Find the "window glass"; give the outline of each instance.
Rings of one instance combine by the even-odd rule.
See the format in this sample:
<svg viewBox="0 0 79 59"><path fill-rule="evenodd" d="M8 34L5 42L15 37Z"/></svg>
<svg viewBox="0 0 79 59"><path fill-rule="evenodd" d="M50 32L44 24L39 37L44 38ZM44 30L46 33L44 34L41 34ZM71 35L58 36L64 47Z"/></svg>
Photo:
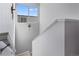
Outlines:
<svg viewBox="0 0 79 59"><path fill-rule="evenodd" d="M18 4L16 7L17 14L20 15L33 16L38 16L38 9L35 7L31 7L27 6L24 4Z"/></svg>
<svg viewBox="0 0 79 59"><path fill-rule="evenodd" d="M28 7L26 5L22 4L18 4L16 8L17 14L20 15L28 15Z"/></svg>
<svg viewBox="0 0 79 59"><path fill-rule="evenodd" d="M38 9L36 8L29 8L29 16L38 16Z"/></svg>

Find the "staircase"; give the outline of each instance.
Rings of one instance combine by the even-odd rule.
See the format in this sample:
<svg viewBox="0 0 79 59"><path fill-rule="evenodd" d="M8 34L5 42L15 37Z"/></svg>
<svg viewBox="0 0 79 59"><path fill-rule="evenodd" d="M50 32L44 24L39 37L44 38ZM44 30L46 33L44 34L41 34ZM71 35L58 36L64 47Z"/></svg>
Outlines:
<svg viewBox="0 0 79 59"><path fill-rule="evenodd" d="M54 20L56 21L50 25L47 29L34 40L32 42L32 55L35 56L75 56L79 55L78 50L79 52L79 20L75 19L56 19L58 20Z"/></svg>

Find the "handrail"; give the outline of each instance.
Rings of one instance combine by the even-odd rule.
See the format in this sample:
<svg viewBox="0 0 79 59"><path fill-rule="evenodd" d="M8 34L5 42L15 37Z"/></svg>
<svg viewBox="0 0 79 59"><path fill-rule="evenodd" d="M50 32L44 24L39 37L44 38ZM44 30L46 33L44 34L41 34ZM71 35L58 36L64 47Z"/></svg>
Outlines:
<svg viewBox="0 0 79 59"><path fill-rule="evenodd" d="M74 20L74 19L64 18L66 19L57 19L53 21L54 22L50 24L43 33L45 32L49 29L50 29L52 25L55 25L57 21L70 21ZM75 19L77 21L79 21L78 19Z"/></svg>
<svg viewBox="0 0 79 59"><path fill-rule="evenodd" d="M37 40L35 39L45 33L48 29L50 29L53 24L53 26L57 23L57 19L53 21L46 29L47 30L45 30L34 39L31 41Z"/></svg>
<svg viewBox="0 0 79 59"><path fill-rule="evenodd" d="M66 18L64 19L58 19L54 20L51 24L47 25L49 26L45 29L47 30L45 30L34 39L33 41L38 37L45 33L47 31L59 21L70 21L75 20L70 18ZM78 19L74 19L77 21L79 21Z"/></svg>

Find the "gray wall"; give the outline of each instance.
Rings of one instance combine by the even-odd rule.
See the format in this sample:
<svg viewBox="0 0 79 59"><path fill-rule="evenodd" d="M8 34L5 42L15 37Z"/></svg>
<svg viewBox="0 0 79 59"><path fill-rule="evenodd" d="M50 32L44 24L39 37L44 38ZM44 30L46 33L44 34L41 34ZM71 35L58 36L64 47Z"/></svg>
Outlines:
<svg viewBox="0 0 79 59"><path fill-rule="evenodd" d="M64 41L66 41L64 39L65 35L64 37L65 32L64 34L65 30L64 28L65 24L64 26L65 23L62 21L57 22L59 21L55 22L57 23L51 25L47 31L43 33L38 37L34 40L32 42L32 55L35 56L63 56L65 54L64 51L64 43L65 45Z"/></svg>
<svg viewBox="0 0 79 59"><path fill-rule="evenodd" d="M64 19L66 18L71 19L75 19L73 20L78 19L79 19L79 4L73 4L75 3L70 4L66 3L67 4L61 3L56 4L58 3L49 3L51 4L47 3L41 3L40 6L40 26L41 34L45 29L46 31L46 29L50 24L54 22L54 20L59 19ZM54 32L53 34L53 30L50 29L50 32L48 29L49 33L46 32L46 35L45 33L41 35L34 40L32 44L33 44L33 45L32 49L33 47L32 53L33 51L33 55L58 55L60 54L56 54L57 52L56 48L57 49L61 48L57 45L55 44L58 43L59 45L58 41L57 41L54 40L59 40L59 41L64 42L65 40L64 41L62 40L66 37L64 37L63 36L65 33L59 29L64 27L60 26L59 22L57 27L59 27L54 29L57 30L58 28L58 31L54 31ZM66 55L70 54L69 55L78 55L79 52L78 51L77 45L78 46L77 44L79 43L75 43L74 40L74 39L71 41L71 39L70 39L70 40L69 43L65 43L67 44L69 44L65 46L67 46L67 48L68 49L70 50L71 48L71 50L70 52L68 51L66 50L67 54L66 52ZM65 26L71 27L69 28L67 28L68 32L71 31L69 32L73 32L71 30L70 28L72 28L74 31L73 33L76 31L73 29L78 27L73 27L73 26L69 24ZM61 53L62 51L63 53L61 54L60 55L64 55L64 49L66 47L61 45L62 49ZM60 38L60 41L58 37L59 36L61 37L59 38L63 37L61 40ZM75 38L73 37L75 36L71 37L70 33L69 35L70 37L71 38ZM73 42L75 45L73 48ZM57 36L55 38L54 34L55 35ZM77 48L75 49L74 48L75 46ZM57 35L57 34L61 34L59 35L58 36ZM70 53L72 51L73 51L74 52ZM74 24L73 24L74 26L76 25ZM68 35L68 34L67 32L67 37ZM78 34L77 32L76 36ZM70 46L72 47L68 48ZM64 43L60 43L63 44L64 44ZM77 50L75 51L72 50ZM75 52L75 54L73 53ZM69 39L68 37L67 38ZM52 39L53 38L55 39ZM52 46L54 47L51 47Z"/></svg>
<svg viewBox="0 0 79 59"><path fill-rule="evenodd" d="M11 38L11 42L9 43L11 43L13 48L14 48L14 21L12 21L11 11L10 7L11 9L11 4L7 3L0 3L0 33L5 32L9 32Z"/></svg>
<svg viewBox="0 0 79 59"><path fill-rule="evenodd" d="M65 18L78 19L79 17L79 4L75 3L69 3L71 4L65 3L41 3L40 6L40 29L42 33L55 19L65 19Z"/></svg>
<svg viewBox="0 0 79 59"><path fill-rule="evenodd" d="M65 55L68 56L79 56L79 46L78 48L79 44L79 20L75 21L75 19L72 21L66 21L65 24Z"/></svg>

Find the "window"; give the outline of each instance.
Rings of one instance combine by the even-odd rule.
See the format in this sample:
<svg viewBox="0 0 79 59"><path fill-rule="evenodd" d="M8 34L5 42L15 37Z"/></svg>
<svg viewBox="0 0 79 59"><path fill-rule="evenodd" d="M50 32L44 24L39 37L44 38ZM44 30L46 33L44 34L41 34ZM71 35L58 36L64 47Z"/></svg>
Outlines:
<svg viewBox="0 0 79 59"><path fill-rule="evenodd" d="M23 15L18 15L18 21L19 23L23 23L27 22L27 17Z"/></svg>
<svg viewBox="0 0 79 59"><path fill-rule="evenodd" d="M34 7L30 7L25 5L26 4L18 4L16 7L17 14L20 15L33 16L38 16L38 8Z"/></svg>
<svg viewBox="0 0 79 59"><path fill-rule="evenodd" d="M38 15L38 11L37 8L29 8L29 16L37 16Z"/></svg>
<svg viewBox="0 0 79 59"><path fill-rule="evenodd" d="M24 15L28 16L28 7L23 4L19 4L18 6L17 4L16 10L18 15Z"/></svg>

